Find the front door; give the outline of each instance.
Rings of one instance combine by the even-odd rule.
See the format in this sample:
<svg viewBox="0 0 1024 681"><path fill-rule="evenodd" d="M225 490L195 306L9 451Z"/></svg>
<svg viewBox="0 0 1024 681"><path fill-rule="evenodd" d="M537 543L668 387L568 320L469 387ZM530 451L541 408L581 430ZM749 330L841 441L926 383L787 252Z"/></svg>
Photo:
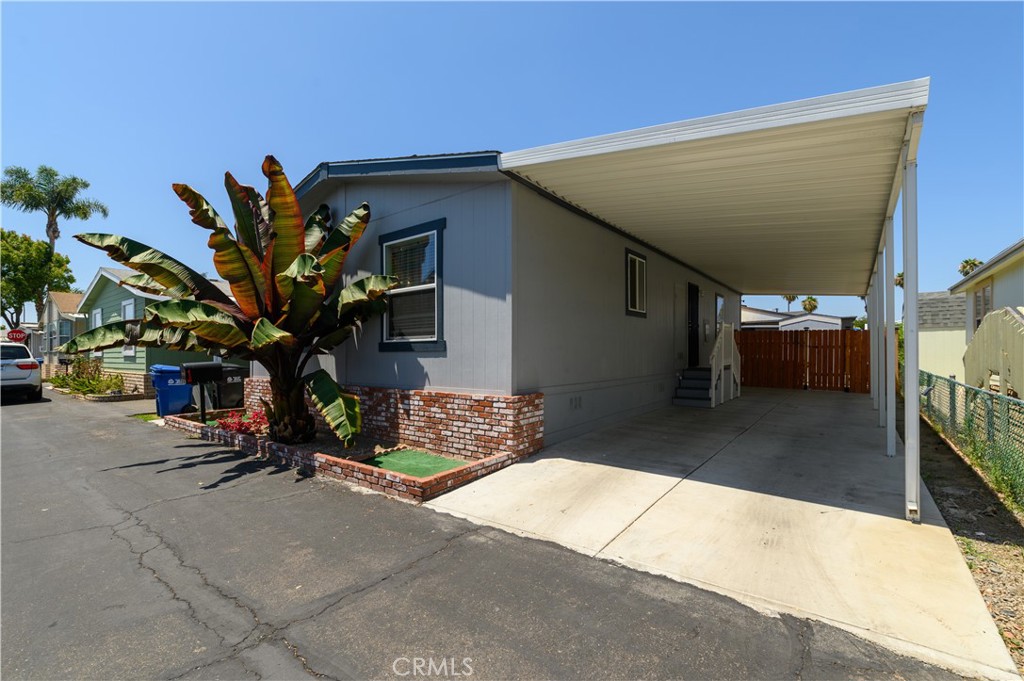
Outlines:
<svg viewBox="0 0 1024 681"><path fill-rule="evenodd" d="M688 367L695 367L699 366L700 348L700 315L699 311L700 291L698 286L688 282L687 291L687 328L688 340L687 344L688 362Z"/></svg>
<svg viewBox="0 0 1024 681"><path fill-rule="evenodd" d="M689 363L687 350L689 329L687 312L688 308L687 287L681 284L675 284L674 289L673 329L674 368L677 373L689 367Z"/></svg>

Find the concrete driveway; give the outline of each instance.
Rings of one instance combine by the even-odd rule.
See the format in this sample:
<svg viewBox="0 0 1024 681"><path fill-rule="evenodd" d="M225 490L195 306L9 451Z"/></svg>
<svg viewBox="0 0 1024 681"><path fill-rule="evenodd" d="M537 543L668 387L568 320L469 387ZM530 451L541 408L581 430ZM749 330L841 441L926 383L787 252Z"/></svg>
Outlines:
<svg viewBox="0 0 1024 681"><path fill-rule="evenodd" d="M587 554L711 589L764 611L790 613L825 621L896 650L965 673L997 678L1019 678L957 546L928 493L924 492L923 523L915 526L903 519L903 457L884 457L884 436L869 398L860 395L748 389L741 398L713 410L675 408L664 410L551 446L537 456L427 503L434 509L527 536L546 539Z"/></svg>

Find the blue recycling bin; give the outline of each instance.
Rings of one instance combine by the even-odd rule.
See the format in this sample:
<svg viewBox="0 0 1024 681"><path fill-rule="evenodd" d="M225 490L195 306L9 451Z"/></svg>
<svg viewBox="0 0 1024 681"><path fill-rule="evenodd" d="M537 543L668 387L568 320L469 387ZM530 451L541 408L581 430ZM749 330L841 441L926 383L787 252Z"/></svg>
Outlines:
<svg viewBox="0 0 1024 681"><path fill-rule="evenodd" d="M150 367L149 371L156 394L156 408L158 416L172 415L182 413L191 402L192 386L188 385L182 377L180 367L169 365L159 365L155 364Z"/></svg>

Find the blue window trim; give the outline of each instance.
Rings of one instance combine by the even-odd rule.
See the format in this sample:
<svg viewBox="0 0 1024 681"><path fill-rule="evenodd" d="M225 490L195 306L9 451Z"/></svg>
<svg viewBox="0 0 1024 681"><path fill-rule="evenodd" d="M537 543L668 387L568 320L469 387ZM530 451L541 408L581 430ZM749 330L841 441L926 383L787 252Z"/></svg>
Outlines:
<svg viewBox="0 0 1024 681"><path fill-rule="evenodd" d="M625 312L627 316L643 318L647 318L647 258L644 254L625 248ZM644 279L645 309L643 312L630 309L629 302L629 295L631 282L629 276L630 256L644 262Z"/></svg>
<svg viewBox="0 0 1024 681"><path fill-rule="evenodd" d="M381 257L381 272L386 272L385 255L385 245L394 242L432 232L436 233L435 245L436 251L435 255L436 265L435 277L436 315L436 341L385 341L386 319L382 317L379 352L446 352L446 343L444 339L443 290L443 234L446 227L446 217L435 220L390 233L382 234L378 237Z"/></svg>

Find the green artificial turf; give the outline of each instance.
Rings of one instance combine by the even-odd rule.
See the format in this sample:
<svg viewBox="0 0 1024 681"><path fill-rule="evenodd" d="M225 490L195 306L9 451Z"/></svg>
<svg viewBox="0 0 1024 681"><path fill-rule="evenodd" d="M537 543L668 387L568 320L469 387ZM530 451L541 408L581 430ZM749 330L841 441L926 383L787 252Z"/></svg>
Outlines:
<svg viewBox="0 0 1024 681"><path fill-rule="evenodd" d="M157 419L160 417L155 413L143 413L139 414L133 414L132 417L143 421L152 421Z"/></svg>
<svg viewBox="0 0 1024 681"><path fill-rule="evenodd" d="M457 460L433 454L419 450L400 450L392 452L385 453L363 461L365 464L416 477L427 477L465 465L465 461Z"/></svg>

